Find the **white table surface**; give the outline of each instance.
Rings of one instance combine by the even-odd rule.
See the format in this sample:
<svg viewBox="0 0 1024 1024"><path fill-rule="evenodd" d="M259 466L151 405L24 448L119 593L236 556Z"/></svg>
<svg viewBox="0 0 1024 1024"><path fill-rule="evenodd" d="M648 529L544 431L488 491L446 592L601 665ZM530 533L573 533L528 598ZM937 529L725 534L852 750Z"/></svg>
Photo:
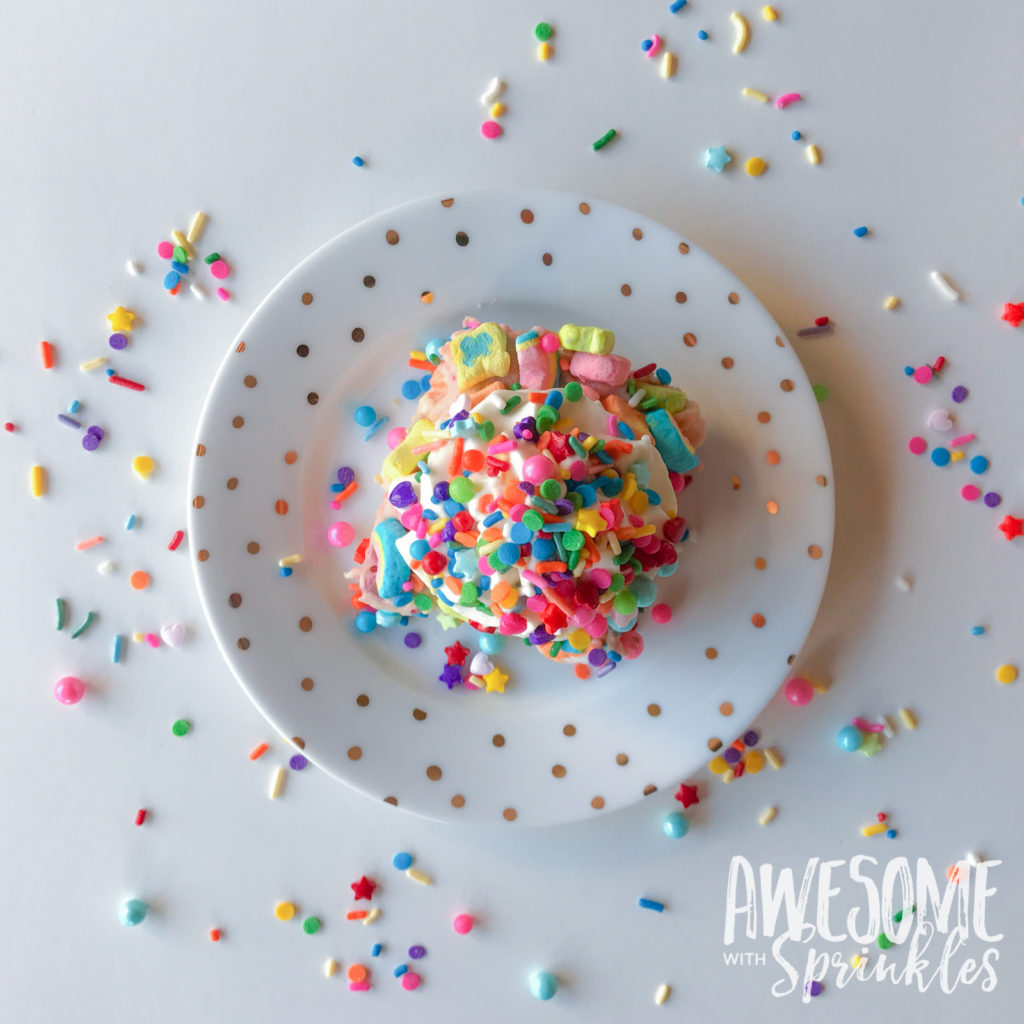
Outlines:
<svg viewBox="0 0 1024 1024"><path fill-rule="evenodd" d="M4 709L0 717L3 1018L22 1021L373 1019L522 1021L526 1014L599 1022L744 1014L769 1023L802 1011L798 995L772 997L778 966L728 967L722 962L726 872L734 854L800 871L809 857L927 857L938 871L970 849L1004 863L990 873L989 927L1002 938L995 990L830 982L813 1008L833 1022L925 1014L940 1022L1007 1016L1024 994L1019 970L1020 686L995 683L995 666L1022 660L1021 547L996 531L1003 512L1024 513L1020 452L1024 342L998 315L1004 301L1023 299L1019 65L1024 15L1017 5L780 2L774 26L751 4L752 44L734 57L728 4L697 0L673 17L665 1L533 3L266 2L72 4L45 0L8 7L0 40L4 330L0 350L0 416L21 428L0 438L4 559ZM823 312L837 323L833 335L795 342L811 379L832 389L822 408L836 464L837 540L824 608L796 668L833 682L831 692L798 711L777 697L758 722L787 765L726 787L703 772L690 836L674 843L659 833L671 793L583 825L543 831L436 826L370 802L311 770L292 778L281 801L267 801L267 770L289 756L279 740L257 766L245 754L271 732L224 667L201 618L187 553L166 551L167 538L184 524L185 480L193 426L212 373L248 312L284 273L326 238L374 211L437 190L527 183L595 193L665 221L720 258L756 291L790 336ZM233 254L232 303L167 303L154 244L201 206L213 215L206 241ZM971 389L959 420L993 461L985 482L1005 496L997 512L969 505L956 493L969 474L937 470L905 449L957 382ZM76 365L105 348L105 314L120 302L147 319L132 364L153 387L145 397L104 391ZM921 719L872 760L839 752L832 737L853 715L889 712L910 705ZM178 620L193 628L180 649L130 650L123 666L109 664L109 635ZM109 432L100 454L88 458L54 415L76 396ZM387 945L369 994L320 975L324 958L365 962L372 940ZM349 882L365 872L379 880L383 918L371 929L344 922ZM509 80L504 138L481 140L479 93L495 73ZM428 946L420 992L404 993L389 972L412 942ZM681 56L678 78L665 83L638 46L654 30ZM102 620L74 644L53 630L55 594L69 598L73 625L92 607ZM103 578L73 543L103 532L119 573ZM70 671L89 680L89 696L73 709L53 701L53 680ZM280 898L325 921L315 938L272 918ZM529 997L527 974L540 966L563 979L557 998L542 1008ZM806 96L784 114L740 98L744 85ZM410 850L436 883L421 889L389 867L395 850ZM930 391L906 381L902 369L945 355L950 364ZM555 60L536 62L532 26L544 17L557 27ZM141 928L123 929L115 911L132 894L155 908ZM724 143L738 160L722 177L702 167L702 150ZM51 469L50 495L38 502L28 497L27 468L37 461ZM858 827L889 810L899 839L863 839ZM797 126L823 150L823 164L811 168L788 133ZM146 450L161 468L146 486L130 474L130 457ZM937 267L964 293L959 305L941 299L927 279ZM462 908L480 919L471 937L456 937L447 921ZM131 568L148 568L155 584L140 596L125 585ZM771 163L762 179L747 178L738 163L756 153ZM38 339L58 344L59 368L40 370ZM598 157L589 143L613 125L622 135ZM663 916L636 909L643 893L669 904ZM179 715L196 723L185 741L169 735ZM674 993L660 1010L651 995L665 981ZM147 264L140 279L124 274L128 256ZM771 803L780 814L764 829L756 816ZM893 584L905 572L916 580L909 595ZM894 314L880 307L889 293L904 299ZM120 528L129 511L140 517L134 534ZM144 828L132 825L139 806L152 812ZM733 948L767 952L764 939Z"/></svg>

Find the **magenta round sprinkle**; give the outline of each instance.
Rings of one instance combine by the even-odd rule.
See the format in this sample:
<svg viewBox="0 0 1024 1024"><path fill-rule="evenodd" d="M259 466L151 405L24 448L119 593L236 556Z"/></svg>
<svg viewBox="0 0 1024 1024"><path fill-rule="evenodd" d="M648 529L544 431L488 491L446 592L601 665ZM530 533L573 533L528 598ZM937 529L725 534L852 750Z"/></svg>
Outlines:
<svg viewBox="0 0 1024 1024"><path fill-rule="evenodd" d="M481 126L481 134L488 139L494 139L500 136L503 130L501 126L496 121L485 121Z"/></svg>
<svg viewBox="0 0 1024 1024"><path fill-rule="evenodd" d="M910 439L908 443L908 448L910 452L916 455L923 454L927 449L927 443L925 439L916 435Z"/></svg>

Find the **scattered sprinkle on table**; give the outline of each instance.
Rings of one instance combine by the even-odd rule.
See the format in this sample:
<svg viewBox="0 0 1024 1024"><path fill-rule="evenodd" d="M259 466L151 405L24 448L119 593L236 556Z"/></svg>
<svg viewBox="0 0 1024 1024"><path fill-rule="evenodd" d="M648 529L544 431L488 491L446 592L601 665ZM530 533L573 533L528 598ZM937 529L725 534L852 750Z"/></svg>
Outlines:
<svg viewBox="0 0 1024 1024"><path fill-rule="evenodd" d="M548 971L535 971L530 978L530 986L531 994L538 1000L545 1001L554 997L558 990L558 979Z"/></svg>
<svg viewBox="0 0 1024 1024"><path fill-rule="evenodd" d="M936 290L946 298L951 301L959 301L961 297L960 294L943 274L939 270L934 270L928 275Z"/></svg>
<svg viewBox="0 0 1024 1024"><path fill-rule="evenodd" d="M770 98L766 93L756 89L748 87L744 87L741 92L741 95L745 98L752 99L761 103L767 103Z"/></svg>
<svg viewBox="0 0 1024 1024"><path fill-rule="evenodd" d="M854 228L852 233L856 237L861 238L865 237L868 233L869 229L865 226L860 226L855 228Z"/></svg>
<svg viewBox="0 0 1024 1024"><path fill-rule="evenodd" d="M805 149L805 155L808 162L813 165L821 164L821 154L817 145L812 144L808 144Z"/></svg>
<svg viewBox="0 0 1024 1024"><path fill-rule="evenodd" d="M1016 666L1009 664L1002 664L996 670L995 677L998 682L1004 684L1008 684L1013 682L1017 679L1018 673Z"/></svg>
<svg viewBox="0 0 1024 1024"><path fill-rule="evenodd" d="M654 1003L659 1006L663 1005L669 997L671 993L671 987L666 984L661 984L655 992L654 997Z"/></svg>
<svg viewBox="0 0 1024 1024"><path fill-rule="evenodd" d="M748 22L744 16L735 10L730 15L730 19L734 27L735 33L734 41L732 51L735 54L739 54L745 50L748 44L750 31Z"/></svg>
<svg viewBox="0 0 1024 1024"><path fill-rule="evenodd" d="M269 788L269 799L274 800L279 798L283 790L286 776L286 770L282 767L278 766L273 772Z"/></svg>
<svg viewBox="0 0 1024 1024"><path fill-rule="evenodd" d="M302 929L305 934L310 935L316 934L320 930L321 922L317 917L312 916L306 918L302 923Z"/></svg>
<svg viewBox="0 0 1024 1024"><path fill-rule="evenodd" d="M592 143L592 149L597 152L603 148L617 136L617 132L614 128L608 130L606 133Z"/></svg>
<svg viewBox="0 0 1024 1024"><path fill-rule="evenodd" d="M756 156L748 159L745 163L744 167L747 174L751 176L759 176L764 173L768 165L764 159Z"/></svg>
<svg viewBox="0 0 1024 1024"><path fill-rule="evenodd" d="M758 823L763 826L765 826L771 822L776 817L777 809L773 806L769 806L758 816Z"/></svg>
<svg viewBox="0 0 1024 1024"><path fill-rule="evenodd" d="M30 492L33 497L39 498L45 495L48 489L48 475L46 470L40 465L35 465L31 467L29 480L30 482Z"/></svg>
<svg viewBox="0 0 1024 1024"><path fill-rule="evenodd" d="M183 737L190 731L191 725L186 719L177 719L172 725L171 730L173 734L178 737Z"/></svg>
<svg viewBox="0 0 1024 1024"><path fill-rule="evenodd" d="M431 885L433 880L430 876L416 869L408 867L405 872L410 879L420 884L427 885Z"/></svg>
<svg viewBox="0 0 1024 1024"><path fill-rule="evenodd" d="M76 639L86 632L91 626L95 620L95 612L89 611L83 621L70 635L71 640Z"/></svg>
<svg viewBox="0 0 1024 1024"><path fill-rule="evenodd" d="M644 909L648 909L659 913L663 912L665 908L663 903L643 897L638 898L638 906Z"/></svg>
<svg viewBox="0 0 1024 1024"><path fill-rule="evenodd" d="M724 169L726 165L732 161L732 157L723 145L706 149L704 160L705 167L717 173L721 173Z"/></svg>
<svg viewBox="0 0 1024 1024"><path fill-rule="evenodd" d="M286 922L292 919L297 911L294 903L283 901L276 904L274 908L274 912L275 916L278 920Z"/></svg>

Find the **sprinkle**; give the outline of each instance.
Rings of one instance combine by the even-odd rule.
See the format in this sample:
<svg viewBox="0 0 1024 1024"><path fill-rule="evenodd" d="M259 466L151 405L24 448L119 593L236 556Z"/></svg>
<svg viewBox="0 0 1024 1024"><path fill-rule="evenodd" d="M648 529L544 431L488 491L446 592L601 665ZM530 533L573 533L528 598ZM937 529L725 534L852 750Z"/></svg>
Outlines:
<svg viewBox="0 0 1024 1024"><path fill-rule="evenodd" d="M1014 665L1008 664L999 665L995 672L995 677L997 681L1004 684L1008 684L1013 682L1017 679L1018 671Z"/></svg>
<svg viewBox="0 0 1024 1024"><path fill-rule="evenodd" d="M608 129L610 130L592 143L592 149L595 151L599 151L616 137L617 133L615 129Z"/></svg>
<svg viewBox="0 0 1024 1024"><path fill-rule="evenodd" d="M329 978L335 975L339 971L340 967L339 962L332 958L328 958L325 962L323 968L323 972L325 977Z"/></svg>
<svg viewBox="0 0 1024 1024"><path fill-rule="evenodd" d="M134 391L143 391L146 389L144 384L113 374L108 377L108 381L112 383Z"/></svg>
<svg viewBox="0 0 1024 1024"><path fill-rule="evenodd" d="M772 805L764 810L758 818L758 821L760 825L764 826L771 822L775 817L777 813L777 809Z"/></svg>
<svg viewBox="0 0 1024 1024"><path fill-rule="evenodd" d="M734 26L736 33L734 40L732 52L738 54L744 51L748 44L749 40L749 26L747 21L743 15L735 11L730 14L730 19Z"/></svg>
<svg viewBox="0 0 1024 1024"><path fill-rule="evenodd" d="M210 942L216 942L220 941L221 937L221 930L214 928L209 930L208 934Z"/></svg>
<svg viewBox="0 0 1024 1024"><path fill-rule="evenodd" d="M679 12L682 8L686 6L687 0L673 0L668 9L670 13L674 14Z"/></svg>
<svg viewBox="0 0 1024 1024"><path fill-rule="evenodd" d="M801 329L796 332L797 337L802 337L815 336L827 333L831 333L832 328L832 324L825 324Z"/></svg>
<svg viewBox="0 0 1024 1024"><path fill-rule="evenodd" d="M172 734L178 737L183 737L188 734L191 728L191 724L186 719L177 719L172 725Z"/></svg>
<svg viewBox="0 0 1024 1024"><path fill-rule="evenodd" d="M763 19L770 22L777 21L778 15L774 8L766 4L761 11Z"/></svg>
<svg viewBox="0 0 1024 1024"><path fill-rule="evenodd" d="M146 809L139 809L136 814L134 821L134 823L137 827L143 825L146 819L147 813Z"/></svg>
<svg viewBox="0 0 1024 1024"><path fill-rule="evenodd" d="M368 429L363 438L366 442L370 441L389 420L389 416L385 415L376 420L376 422Z"/></svg>
<svg viewBox="0 0 1024 1024"><path fill-rule="evenodd" d="M129 514L125 522L125 526L124 527L126 531L131 531L134 527L136 523L136 518L135 514Z"/></svg>
<svg viewBox="0 0 1024 1024"><path fill-rule="evenodd" d="M189 287L191 294L197 299L201 301L205 300L206 296L206 292L203 286L197 281L193 281Z"/></svg>
<svg viewBox="0 0 1024 1024"><path fill-rule="evenodd" d="M805 155L808 162L813 165L821 164L821 154L819 149L815 144L810 144L805 147Z"/></svg>
<svg viewBox="0 0 1024 1024"><path fill-rule="evenodd" d="M783 762L777 752L772 748L766 748L764 751L764 755L773 769L779 770L783 766Z"/></svg>
<svg viewBox="0 0 1024 1024"><path fill-rule="evenodd" d="M887 831L887 826L882 823L876 823L862 827L861 834L866 837L870 837Z"/></svg>
<svg viewBox="0 0 1024 1024"><path fill-rule="evenodd" d="M795 93L787 93L780 96L775 100L775 104L776 108L781 110L794 103L802 100L801 94L793 92Z"/></svg>
<svg viewBox="0 0 1024 1024"><path fill-rule="evenodd" d="M251 750L248 756L251 761L255 761L265 753L269 748L269 744L262 742Z"/></svg>
<svg viewBox="0 0 1024 1024"><path fill-rule="evenodd" d="M860 238L865 237L868 233L869 229L865 226L860 226L852 230L854 235L854 236Z"/></svg>
<svg viewBox="0 0 1024 1024"><path fill-rule="evenodd" d="M76 551L84 551L101 543L106 539L102 536L98 535L79 542L75 546Z"/></svg>
<svg viewBox="0 0 1024 1024"><path fill-rule="evenodd" d="M381 943L375 943L371 949L371 957L379 957L381 953L383 948Z"/></svg>
<svg viewBox="0 0 1024 1024"><path fill-rule="evenodd" d="M410 879L424 885L431 885L433 880L430 876L414 868L410 867L405 872Z"/></svg>
<svg viewBox="0 0 1024 1024"><path fill-rule="evenodd" d="M103 366L107 363L106 358L101 356L85 362L81 363L79 367L80 371L85 372L90 372Z"/></svg>
<svg viewBox="0 0 1024 1024"><path fill-rule="evenodd" d="M534 29L535 38L540 41L547 41L554 35L554 28L549 23L543 22L538 22Z"/></svg>
<svg viewBox="0 0 1024 1024"><path fill-rule="evenodd" d="M346 920L361 920L367 916L367 911L356 910L358 911L351 911L346 914Z"/></svg>
<svg viewBox="0 0 1024 1024"><path fill-rule="evenodd" d="M48 475L46 470L42 466L34 465L30 471L30 492L32 496L38 498L47 493L48 489Z"/></svg>
<svg viewBox="0 0 1024 1024"><path fill-rule="evenodd" d="M951 447L957 447L971 442L975 440L976 435L972 433L956 437L949 443Z"/></svg>
<svg viewBox="0 0 1024 1024"><path fill-rule="evenodd" d="M115 571L116 567L117 567L115 562L111 560L106 560L98 564L97 571L101 574L108 575Z"/></svg>
<svg viewBox="0 0 1024 1024"><path fill-rule="evenodd" d="M762 157L750 157L745 163L744 168L747 174L751 176L760 176L767 168L767 164Z"/></svg>
<svg viewBox="0 0 1024 1024"><path fill-rule="evenodd" d="M269 791L269 799L276 800L281 794L284 787L286 775L285 769L279 766L275 770L272 776Z"/></svg>
<svg viewBox="0 0 1024 1024"><path fill-rule="evenodd" d="M125 269L128 274L132 276L139 276L143 270L143 266L139 263L130 259L125 263Z"/></svg>
<svg viewBox="0 0 1024 1024"><path fill-rule="evenodd" d="M984 626L972 626L969 631L971 635L977 636L984 635L985 631L986 631Z"/></svg>
<svg viewBox="0 0 1024 1024"><path fill-rule="evenodd" d="M554 52L553 48L548 42L541 42L537 48L537 56L539 60L546 61L550 59Z"/></svg>
<svg viewBox="0 0 1024 1024"><path fill-rule="evenodd" d="M56 352L54 345L48 341L40 341L41 358L44 369L50 369L54 367Z"/></svg>
<svg viewBox="0 0 1024 1024"><path fill-rule="evenodd" d="M662 984L657 989L654 996L654 1003L659 1006L664 1004L670 996L671 988L668 984Z"/></svg>
<svg viewBox="0 0 1024 1024"><path fill-rule="evenodd" d="M905 593L909 592L913 586L913 579L906 575L896 577L895 584L899 590Z"/></svg>
<svg viewBox="0 0 1024 1024"><path fill-rule="evenodd" d="M901 301L896 295L891 295L886 298L883 304L883 308L888 311L894 310L900 306Z"/></svg>
<svg viewBox="0 0 1024 1024"><path fill-rule="evenodd" d="M195 213L190 224L186 237L186 243L193 244L198 242L201 238L209 219L208 215L204 211L200 210Z"/></svg>
<svg viewBox="0 0 1024 1024"><path fill-rule="evenodd" d="M380 916L380 909L377 907L370 908L372 909L364 914L363 921L364 926L372 923Z"/></svg>
<svg viewBox="0 0 1024 1024"><path fill-rule="evenodd" d="M89 629L95 620L95 613L91 611L87 613L87 615L83 622L71 633L70 638L72 639L76 639Z"/></svg>
<svg viewBox="0 0 1024 1024"><path fill-rule="evenodd" d="M506 83L496 76L489 83L487 88L480 98L481 105L488 106L492 104L502 96L506 88Z"/></svg>
<svg viewBox="0 0 1024 1024"><path fill-rule="evenodd" d="M638 906L645 909L649 909L660 913L664 911L664 904L657 901L642 897L638 899Z"/></svg>
<svg viewBox="0 0 1024 1024"><path fill-rule="evenodd" d="M675 54L668 51L665 51L662 57L660 69L660 74L662 78L667 79L674 77L678 67L678 59Z"/></svg>
<svg viewBox="0 0 1024 1024"><path fill-rule="evenodd" d="M218 287L216 293L218 297L223 301L229 301L231 297L231 293L226 289L222 287Z"/></svg>
<svg viewBox="0 0 1024 1024"><path fill-rule="evenodd" d="M116 634L113 638L111 656L111 660L113 664L117 664L121 661L123 646L123 638L120 634Z"/></svg>
<svg viewBox="0 0 1024 1024"><path fill-rule="evenodd" d="M278 563L279 567L287 567L299 564L304 560L301 554L296 553L280 559Z"/></svg>
<svg viewBox="0 0 1024 1024"><path fill-rule="evenodd" d="M914 730L917 726L917 719L913 712L907 708L900 708L899 713L900 717L904 725L909 729Z"/></svg>
<svg viewBox="0 0 1024 1024"><path fill-rule="evenodd" d="M759 90L747 87L744 87L741 93L743 97L755 100L762 103L767 103L770 98L767 94Z"/></svg>
<svg viewBox="0 0 1024 1024"><path fill-rule="evenodd" d="M935 270L930 273L929 278L937 290L945 297L951 301L959 301L961 297L959 293L941 272Z"/></svg>

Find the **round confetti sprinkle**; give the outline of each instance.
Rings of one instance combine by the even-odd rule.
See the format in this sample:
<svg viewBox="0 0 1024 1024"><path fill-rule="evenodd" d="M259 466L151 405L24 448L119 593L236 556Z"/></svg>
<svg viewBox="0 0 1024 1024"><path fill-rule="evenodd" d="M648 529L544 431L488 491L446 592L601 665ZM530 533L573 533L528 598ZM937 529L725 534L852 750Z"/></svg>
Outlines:
<svg viewBox="0 0 1024 1024"><path fill-rule="evenodd" d="M536 25L534 30L535 36L538 41L546 41L550 39L554 33L553 27L549 23L541 22Z"/></svg>
<svg viewBox="0 0 1024 1024"><path fill-rule="evenodd" d="M110 347L115 350L122 350L127 346L128 342L127 336L122 333L115 333L110 335L108 341Z"/></svg>
<svg viewBox="0 0 1024 1024"><path fill-rule="evenodd" d="M188 733L191 727L189 721L182 719L177 719L172 725L172 734L178 737L183 737Z"/></svg>
<svg viewBox="0 0 1024 1024"><path fill-rule="evenodd" d="M229 265L222 259L217 259L209 265L210 273L217 279L223 279L227 277L229 273Z"/></svg>
<svg viewBox="0 0 1024 1024"><path fill-rule="evenodd" d="M990 508L994 508L1000 505L1002 500L1001 495L995 492L987 492L983 499L985 505Z"/></svg>
<svg viewBox="0 0 1024 1024"><path fill-rule="evenodd" d="M129 582L131 587L136 590L140 590L144 589L148 586L150 579L147 573L143 571L135 571L130 575Z"/></svg>
<svg viewBox="0 0 1024 1024"><path fill-rule="evenodd" d="M908 448L910 452L916 455L922 454L926 451L928 446L926 440L918 435L910 439L908 443Z"/></svg>
<svg viewBox="0 0 1024 1024"><path fill-rule="evenodd" d="M403 398L410 400L418 398L421 392L420 384L418 380L414 380L410 379L403 382L401 386L401 393Z"/></svg>
<svg viewBox="0 0 1024 1024"><path fill-rule="evenodd" d="M494 121L488 120L483 123L480 129L481 133L485 138L493 140L499 137L503 132L501 125Z"/></svg>
<svg viewBox="0 0 1024 1024"><path fill-rule="evenodd" d="M852 230L853 236L860 238L865 237L868 233L868 228L865 226L860 226Z"/></svg>
<svg viewBox="0 0 1024 1024"><path fill-rule="evenodd" d="M791 134L791 140L798 141L802 139L802 134L799 130L794 130Z"/></svg>
<svg viewBox="0 0 1024 1024"><path fill-rule="evenodd" d="M700 30L697 34L698 40L704 41L708 39L709 37L708 33L704 30Z"/></svg>
<svg viewBox="0 0 1024 1024"><path fill-rule="evenodd" d="M418 632L412 631L405 635L404 642L406 647L412 649L419 647L422 641L422 637Z"/></svg>
<svg viewBox="0 0 1024 1024"><path fill-rule="evenodd" d="M354 417L355 423L360 426L367 427L371 425L375 422L377 417L375 411L372 407L364 405L359 407L355 410Z"/></svg>
<svg viewBox="0 0 1024 1024"><path fill-rule="evenodd" d="M276 919L283 921L289 921L294 917L296 910L294 904L287 902L280 902L275 905L274 912Z"/></svg>
<svg viewBox="0 0 1024 1024"><path fill-rule="evenodd" d="M983 474L989 467L989 461L985 456L977 455L970 459L969 464L970 470L977 475Z"/></svg>
<svg viewBox="0 0 1024 1024"><path fill-rule="evenodd" d="M351 467L343 466L337 470L337 481L343 488L346 487L354 481L355 477L354 471Z"/></svg>
<svg viewBox="0 0 1024 1024"><path fill-rule="evenodd" d="M962 403L967 398L969 393L967 388L962 385L958 385L951 391L951 399L957 403Z"/></svg>
<svg viewBox="0 0 1024 1024"><path fill-rule="evenodd" d="M302 925L303 932L308 935L312 935L319 931L321 924L319 919L311 916L303 920Z"/></svg>
<svg viewBox="0 0 1024 1024"><path fill-rule="evenodd" d="M682 838L688 833L689 827L689 821L681 812L670 812L663 817L662 826L664 834L670 838Z"/></svg>
<svg viewBox="0 0 1024 1024"><path fill-rule="evenodd" d="M462 935L468 934L472 930L474 923L472 916L464 913L456 916L453 920L453 927L456 933Z"/></svg>
<svg viewBox="0 0 1024 1024"><path fill-rule="evenodd" d="M362 157L357 155L352 158L352 164L357 167L362 167L365 165L365 161Z"/></svg>
<svg viewBox="0 0 1024 1024"><path fill-rule="evenodd" d="M405 871L413 864L413 857L408 853L403 851L395 854L392 861L393 866L398 870Z"/></svg>
<svg viewBox="0 0 1024 1024"><path fill-rule="evenodd" d="M1014 665L1008 664L1003 664L996 669L995 676L996 680L1003 684L1008 684L1013 682L1017 679L1018 671Z"/></svg>
<svg viewBox="0 0 1024 1024"><path fill-rule="evenodd" d="M421 945L414 945L409 948L408 953L409 957L413 959L420 959L425 955L426 949Z"/></svg>
<svg viewBox="0 0 1024 1024"><path fill-rule="evenodd" d="M157 249L158 256L164 259L171 259L174 251L174 245L169 241L163 241L158 244Z"/></svg>
<svg viewBox="0 0 1024 1024"><path fill-rule="evenodd" d="M308 760L303 754L293 754L289 760L289 764L290 768L296 771L304 770L308 765Z"/></svg>
<svg viewBox="0 0 1024 1024"><path fill-rule="evenodd" d="M355 624L358 631L362 633L372 633L376 627L376 616L374 612L367 610L362 610L357 615L355 619Z"/></svg>
<svg viewBox="0 0 1024 1024"><path fill-rule="evenodd" d="M672 620L672 610L670 606L663 603L654 605L651 609L651 616L654 621L659 624L665 624Z"/></svg>
<svg viewBox="0 0 1024 1024"><path fill-rule="evenodd" d="M744 167L747 174L751 176L760 176L767 168L766 162L761 157L751 157L745 163Z"/></svg>
<svg viewBox="0 0 1024 1024"><path fill-rule="evenodd" d="M975 501L980 497L981 493L979 488L972 484L967 484L962 487L960 492L963 499L969 501Z"/></svg>
<svg viewBox="0 0 1024 1024"><path fill-rule="evenodd" d="M945 467L951 462L951 455L949 450L943 447L936 447L931 453L931 460L933 464L939 467Z"/></svg>
<svg viewBox="0 0 1024 1024"><path fill-rule="evenodd" d="M411 971L406 971L401 976L400 982L403 989L407 991L412 991L419 987L421 980L420 976L416 973Z"/></svg>
<svg viewBox="0 0 1024 1024"><path fill-rule="evenodd" d="M816 399L819 403L826 401L830 393L826 385L816 384L811 388Z"/></svg>
<svg viewBox="0 0 1024 1024"><path fill-rule="evenodd" d="M932 380L933 374L931 367L927 366L920 366L912 371L913 380L921 384L926 384Z"/></svg>
<svg viewBox="0 0 1024 1024"><path fill-rule="evenodd" d="M88 433L82 438L82 447L88 451L94 451L98 448L100 441L99 437L94 434Z"/></svg>

